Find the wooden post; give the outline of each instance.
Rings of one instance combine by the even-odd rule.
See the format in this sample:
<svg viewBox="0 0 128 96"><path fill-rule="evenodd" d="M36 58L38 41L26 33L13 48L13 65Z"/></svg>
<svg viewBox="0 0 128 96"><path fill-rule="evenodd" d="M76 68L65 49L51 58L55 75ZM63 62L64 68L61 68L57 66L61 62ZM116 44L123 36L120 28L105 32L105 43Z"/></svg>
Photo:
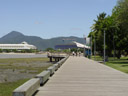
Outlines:
<svg viewBox="0 0 128 96"><path fill-rule="evenodd" d="M50 62L52 62L52 57L50 57Z"/></svg>

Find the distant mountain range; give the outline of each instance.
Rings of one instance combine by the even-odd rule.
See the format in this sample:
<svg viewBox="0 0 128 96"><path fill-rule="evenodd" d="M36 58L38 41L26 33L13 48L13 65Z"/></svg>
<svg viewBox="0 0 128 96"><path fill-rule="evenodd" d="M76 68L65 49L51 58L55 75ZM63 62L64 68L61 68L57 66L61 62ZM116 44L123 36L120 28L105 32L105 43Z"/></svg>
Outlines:
<svg viewBox="0 0 128 96"><path fill-rule="evenodd" d="M25 41L29 44L35 45L38 49L43 50L47 48L54 48L55 45L60 44L65 44L73 42L71 41L76 41L80 43L83 43L84 42L83 38L73 37L75 36L65 37L59 37L48 39L43 39L39 37L35 36L27 36L21 33L16 31L13 31L9 33L1 38L0 39L0 43L3 44L17 44L22 42Z"/></svg>

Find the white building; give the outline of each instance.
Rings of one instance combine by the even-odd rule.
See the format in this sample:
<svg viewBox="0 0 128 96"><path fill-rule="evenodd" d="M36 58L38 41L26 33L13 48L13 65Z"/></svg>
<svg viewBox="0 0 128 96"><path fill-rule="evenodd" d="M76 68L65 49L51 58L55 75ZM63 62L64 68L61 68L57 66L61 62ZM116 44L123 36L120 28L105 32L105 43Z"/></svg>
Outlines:
<svg viewBox="0 0 128 96"><path fill-rule="evenodd" d="M73 43L79 48L91 49L90 48L90 46L85 45L74 41Z"/></svg>
<svg viewBox="0 0 128 96"><path fill-rule="evenodd" d="M20 50L27 49L37 49L36 46L28 44L27 42L23 42L20 44L0 44L0 49L16 49Z"/></svg>
<svg viewBox="0 0 128 96"><path fill-rule="evenodd" d="M68 49L71 48L69 49L76 48L84 48L82 49L86 48L84 49L90 49L90 47L80 43L74 41L68 44L65 44L57 45L56 44L55 49Z"/></svg>

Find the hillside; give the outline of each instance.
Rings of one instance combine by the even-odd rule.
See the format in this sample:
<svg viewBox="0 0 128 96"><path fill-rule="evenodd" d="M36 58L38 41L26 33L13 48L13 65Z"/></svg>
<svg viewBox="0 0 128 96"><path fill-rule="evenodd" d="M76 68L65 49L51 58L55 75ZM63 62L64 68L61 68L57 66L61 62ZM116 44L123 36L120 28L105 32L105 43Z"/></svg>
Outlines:
<svg viewBox="0 0 128 96"><path fill-rule="evenodd" d="M16 31L13 31L9 33L1 38L0 39L0 43L3 44L7 44L7 43L11 44L15 44L20 43L24 41L29 42L27 43L32 44L36 46L37 46L38 49L43 50L50 47L53 48L54 48L55 45L59 44L63 44L70 43L72 41L76 41L82 43L83 43L83 38L73 37L75 36L65 37L59 37L48 39L43 39L39 37L35 36L27 36L21 33Z"/></svg>

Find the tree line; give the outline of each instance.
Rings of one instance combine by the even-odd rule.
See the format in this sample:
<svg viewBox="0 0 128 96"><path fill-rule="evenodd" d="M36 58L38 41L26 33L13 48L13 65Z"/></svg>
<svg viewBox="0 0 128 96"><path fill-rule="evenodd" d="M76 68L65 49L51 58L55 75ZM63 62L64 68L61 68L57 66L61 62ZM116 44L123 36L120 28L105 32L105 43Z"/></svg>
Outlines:
<svg viewBox="0 0 128 96"><path fill-rule="evenodd" d="M36 53L40 51L36 49L20 49L22 50L14 49L0 49L0 53L5 53L3 52L8 53L12 52L17 53Z"/></svg>
<svg viewBox="0 0 128 96"><path fill-rule="evenodd" d="M92 46L94 50L94 44L96 48L96 52L101 56L103 56L103 52L104 44L103 39L104 41L104 31L106 34L106 46L105 44L106 51L106 55L110 57L114 55L116 57L119 59L120 59L121 55L123 55L127 56L128 54L128 0L118 0L116 6L115 5L112 11L112 13L111 15L107 15L105 12L101 13L97 16L97 20L94 20L94 24L91 27L91 31L88 37L92 37Z"/></svg>

